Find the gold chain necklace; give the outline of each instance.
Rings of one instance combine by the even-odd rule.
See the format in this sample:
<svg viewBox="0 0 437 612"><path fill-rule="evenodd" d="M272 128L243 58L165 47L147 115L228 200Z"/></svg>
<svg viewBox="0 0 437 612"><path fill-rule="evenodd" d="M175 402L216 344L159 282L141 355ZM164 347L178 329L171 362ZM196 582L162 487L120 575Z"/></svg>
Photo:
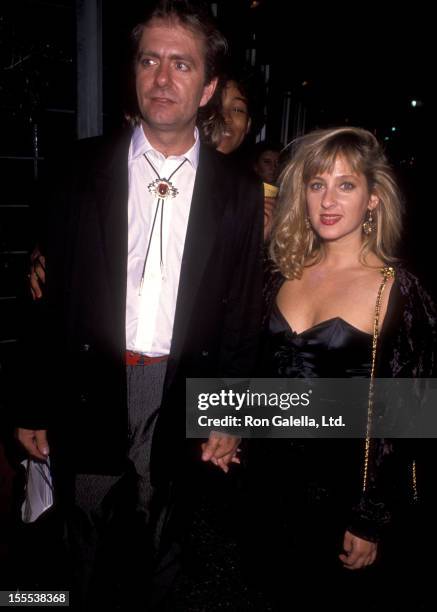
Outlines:
<svg viewBox="0 0 437 612"><path fill-rule="evenodd" d="M373 329L372 352L372 361L369 386L367 421L364 458L363 481L362 489L363 493L366 492L368 480L368 470L370 451L371 432L373 412L374 375L379 334L379 322L382 296L388 280L395 277L395 272L393 267L386 266L381 269L381 274L383 275L383 279L379 288L376 300Z"/></svg>
<svg viewBox="0 0 437 612"><path fill-rule="evenodd" d="M372 361L368 399L368 408L364 458L363 481L362 492L366 492L368 481L368 469L370 453L371 431L373 412L373 403L374 377L377 347L379 335L379 323L382 295L388 280L395 277L395 270L391 267L387 266L381 269L381 273L383 276L383 280L379 288L376 301L373 331L372 352ZM411 481L413 500L417 503L418 497L416 461L413 460L411 466Z"/></svg>

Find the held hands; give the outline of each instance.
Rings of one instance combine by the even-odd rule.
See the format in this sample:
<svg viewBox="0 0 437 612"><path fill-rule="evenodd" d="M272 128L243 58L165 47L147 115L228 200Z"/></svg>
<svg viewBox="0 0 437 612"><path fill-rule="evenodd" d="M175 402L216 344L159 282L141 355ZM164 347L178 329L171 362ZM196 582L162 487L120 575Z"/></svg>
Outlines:
<svg viewBox="0 0 437 612"><path fill-rule="evenodd" d="M202 451L202 461L210 461L215 465L220 468L226 473L228 473L230 464L233 463L241 464L237 454L239 451L238 446L241 440L241 439L230 435L217 432L210 432L209 440L201 445Z"/></svg>
<svg viewBox="0 0 437 612"><path fill-rule="evenodd" d="M49 454L49 446L47 441L46 430L33 430L21 428L16 429L16 436L19 441L32 458L39 460L46 460Z"/></svg>
<svg viewBox="0 0 437 612"><path fill-rule="evenodd" d="M45 258L36 246L30 257L31 262L30 269L30 273L28 274L30 289L33 300L39 300L42 296L42 286L45 282Z"/></svg>
<svg viewBox="0 0 437 612"><path fill-rule="evenodd" d="M363 568L373 564L376 558L377 550L377 544L358 537L346 530L344 537L343 545L344 553L340 554L339 557L346 569L354 570Z"/></svg>

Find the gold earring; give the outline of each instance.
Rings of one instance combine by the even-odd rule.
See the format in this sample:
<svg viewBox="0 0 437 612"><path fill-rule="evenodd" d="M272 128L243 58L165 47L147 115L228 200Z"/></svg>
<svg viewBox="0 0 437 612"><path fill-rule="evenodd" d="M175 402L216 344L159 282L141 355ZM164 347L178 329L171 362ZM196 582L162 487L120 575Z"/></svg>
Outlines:
<svg viewBox="0 0 437 612"><path fill-rule="evenodd" d="M374 222L372 214L372 210L368 209L368 215L367 219L363 222L362 226L364 234L368 236L373 232L376 226L376 223Z"/></svg>

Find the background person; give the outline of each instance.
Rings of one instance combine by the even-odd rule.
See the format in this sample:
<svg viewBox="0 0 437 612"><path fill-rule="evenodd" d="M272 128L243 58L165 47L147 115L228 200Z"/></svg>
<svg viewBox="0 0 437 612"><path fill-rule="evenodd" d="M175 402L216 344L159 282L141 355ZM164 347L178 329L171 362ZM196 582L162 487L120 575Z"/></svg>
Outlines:
<svg viewBox="0 0 437 612"><path fill-rule="evenodd" d="M254 145L252 166L255 173L260 177L264 184L264 190L265 194L264 203L264 239L268 240L271 231L274 207L276 203L277 193L276 183L279 171L279 162L281 150L281 146L265 141Z"/></svg>

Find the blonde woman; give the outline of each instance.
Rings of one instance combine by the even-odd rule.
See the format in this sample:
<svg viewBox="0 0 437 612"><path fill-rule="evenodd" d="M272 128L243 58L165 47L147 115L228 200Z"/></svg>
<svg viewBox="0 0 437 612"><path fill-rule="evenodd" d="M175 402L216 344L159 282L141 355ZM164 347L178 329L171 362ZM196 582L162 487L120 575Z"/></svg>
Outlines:
<svg viewBox="0 0 437 612"><path fill-rule="evenodd" d="M298 142L294 155L281 174L277 214L273 225L266 285L266 358L263 368L263 376L312 378L394 376L434 376L436 324L434 307L417 280L398 263L395 254L401 231L401 201L394 176L381 147L370 132L357 128L343 127L312 132ZM365 440L314 440L260 441L254 448L252 465L256 492L262 492L254 503L266 521L270 517L268 536L257 540L264 559L269 562L263 567L275 586L275 595L286 610L296 601L295 592L290 600L289 580L292 575L308 608L322 602L348 607L353 596L353 610L372 592L367 580L373 575L380 539L391 519L393 444L381 439L372 439L366 452Z"/></svg>

